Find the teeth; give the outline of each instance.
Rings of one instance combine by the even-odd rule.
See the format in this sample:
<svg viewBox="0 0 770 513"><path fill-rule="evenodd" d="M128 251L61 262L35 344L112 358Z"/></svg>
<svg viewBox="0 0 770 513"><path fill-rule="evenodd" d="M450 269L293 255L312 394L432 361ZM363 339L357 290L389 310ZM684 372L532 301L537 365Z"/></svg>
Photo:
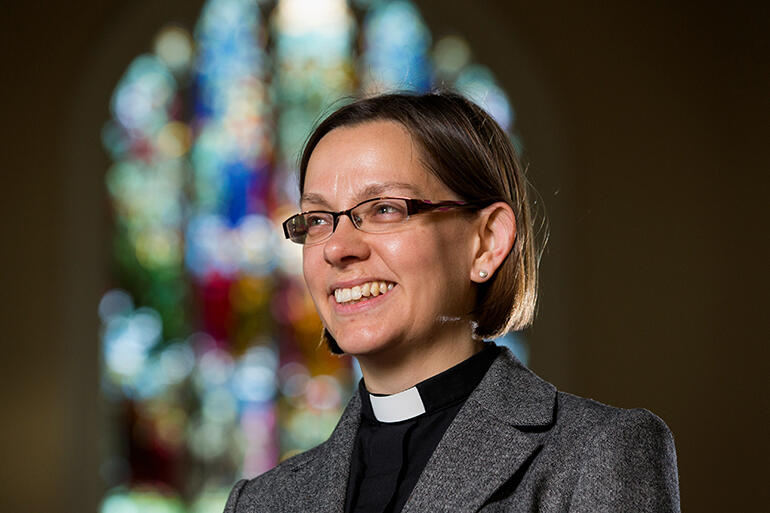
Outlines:
<svg viewBox="0 0 770 513"><path fill-rule="evenodd" d="M384 294L393 288L395 284L382 281L378 282L370 282L355 286L351 288L334 289L334 296L337 303L344 303L354 301L366 300L370 297L375 297Z"/></svg>

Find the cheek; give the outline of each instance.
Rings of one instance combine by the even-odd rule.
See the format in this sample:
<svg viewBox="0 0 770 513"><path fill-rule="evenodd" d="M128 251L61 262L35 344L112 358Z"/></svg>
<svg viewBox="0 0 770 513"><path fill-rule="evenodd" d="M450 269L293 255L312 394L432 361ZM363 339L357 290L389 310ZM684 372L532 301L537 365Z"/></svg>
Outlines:
<svg viewBox="0 0 770 513"><path fill-rule="evenodd" d="M378 246L381 257L385 262L398 277L405 278L406 276L430 266L431 262L435 262L436 257L435 246L435 241L429 231L416 229L411 231L405 231L387 235L387 237L381 237Z"/></svg>
<svg viewBox="0 0 770 513"><path fill-rule="evenodd" d="M430 289L429 294L436 307L455 312L467 310L474 289L470 280L471 251L467 232L455 229L448 229L444 231L434 231L431 238L426 235L419 243L424 246L415 260L419 268L421 279Z"/></svg>
<svg viewBox="0 0 770 513"><path fill-rule="evenodd" d="M399 278L416 280L425 284L428 289L445 289L456 286L468 280L461 280L466 274L465 270L468 266L467 257L468 251L463 238L456 231L445 233L430 229L418 229L413 231L401 233L399 237L390 238L380 246L384 258Z"/></svg>

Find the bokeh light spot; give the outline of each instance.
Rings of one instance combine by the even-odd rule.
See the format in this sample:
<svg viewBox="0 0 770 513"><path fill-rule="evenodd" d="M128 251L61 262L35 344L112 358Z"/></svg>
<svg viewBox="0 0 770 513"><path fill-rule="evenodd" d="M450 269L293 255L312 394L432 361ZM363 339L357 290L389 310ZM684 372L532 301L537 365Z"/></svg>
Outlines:
<svg viewBox="0 0 770 513"><path fill-rule="evenodd" d="M156 54L170 68L176 71L184 69L190 65L193 53L193 45L192 38L189 32L183 28L178 26L167 26L162 29L156 37L154 45L154 50Z"/></svg>

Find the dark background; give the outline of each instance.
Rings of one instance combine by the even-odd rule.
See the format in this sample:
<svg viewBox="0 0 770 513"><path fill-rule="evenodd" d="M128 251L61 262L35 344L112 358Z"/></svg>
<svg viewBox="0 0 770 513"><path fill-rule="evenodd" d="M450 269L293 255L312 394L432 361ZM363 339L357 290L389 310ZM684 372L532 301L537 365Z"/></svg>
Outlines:
<svg viewBox="0 0 770 513"><path fill-rule="evenodd" d="M539 317L529 333L532 368L561 389L623 407L646 407L663 418L674 433L678 452L682 501L685 511L760 511L768 502L767 246L768 136L768 4L762 7L721 2L557 2L420 0L418 4L435 38L458 32L470 41L475 60L492 68L514 104L532 179L543 198L551 224L551 239L544 257ZM101 494L97 473L100 420L97 397L97 301L109 284L109 216L102 177L109 164L97 134L108 117L108 97L131 59L149 48L156 30L171 20L193 25L200 1L82 0L78 2L10 2L2 9L2 271L0 385L0 508L4 511L92 511Z"/></svg>

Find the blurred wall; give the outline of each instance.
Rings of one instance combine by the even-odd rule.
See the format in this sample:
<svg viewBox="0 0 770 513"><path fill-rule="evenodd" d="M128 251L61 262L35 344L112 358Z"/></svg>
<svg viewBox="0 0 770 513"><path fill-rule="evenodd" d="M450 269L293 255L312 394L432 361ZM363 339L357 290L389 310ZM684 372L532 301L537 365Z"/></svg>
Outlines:
<svg viewBox="0 0 770 513"><path fill-rule="evenodd" d="M768 185L768 8L667 2L626 2L600 6L573 2L545 3L500 0L473 2L421 0L419 4L435 37L456 32L468 37L477 61L491 67L514 102L532 177L550 217L551 237L544 259L539 318L528 334L532 344L532 368L564 390L623 407L646 407L662 417L676 435L683 508L694 511L758 511L769 499L766 486L767 330L759 315L766 310L767 229L762 223ZM171 19L193 24L201 2L168 1L86 0L75 3L49 1L5 5L2 16L2 220L2 333L0 425L0 511L90 511L99 498L96 304L108 281L109 219L102 178L108 164L98 137L112 89L132 57L148 49L155 31Z"/></svg>

